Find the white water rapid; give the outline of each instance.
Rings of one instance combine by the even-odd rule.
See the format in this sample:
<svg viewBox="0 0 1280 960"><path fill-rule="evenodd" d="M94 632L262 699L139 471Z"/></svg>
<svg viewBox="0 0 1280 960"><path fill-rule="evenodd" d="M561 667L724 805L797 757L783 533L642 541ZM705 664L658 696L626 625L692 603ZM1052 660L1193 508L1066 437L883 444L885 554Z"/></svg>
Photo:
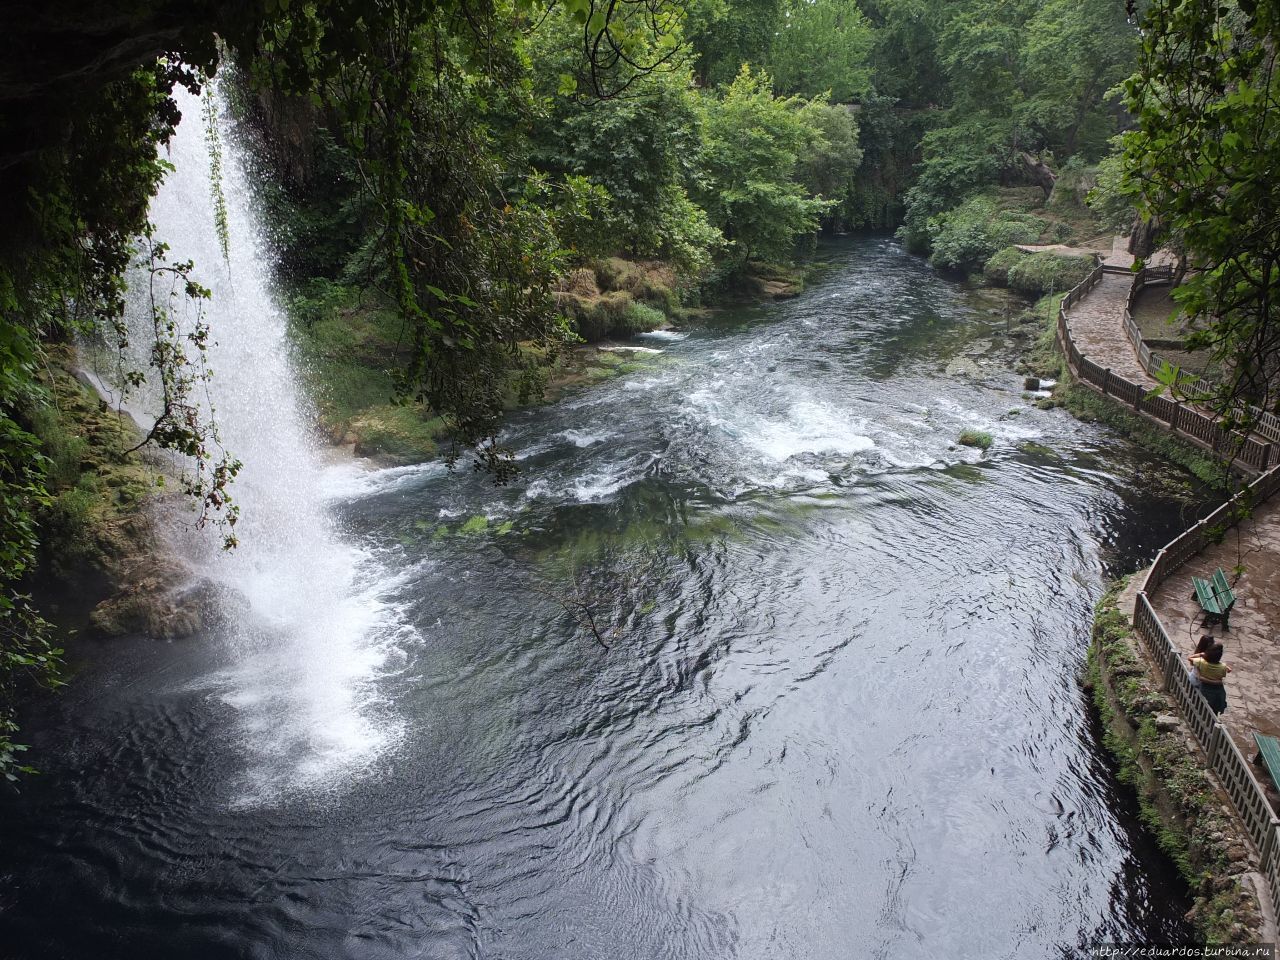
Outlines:
<svg viewBox="0 0 1280 960"><path fill-rule="evenodd" d="M324 460L310 427L307 403L299 391L285 321L269 280L273 256L252 208L249 170L226 114L225 100L218 96L230 254L225 260L215 224L209 153L199 99L179 88L174 95L184 116L167 154L174 167L150 207L157 238L170 246L169 261L194 260L194 278L213 292L203 314L211 330L209 396L224 447L244 464L230 491L241 510L236 550L221 552L216 530L190 531L187 547L199 572L224 588L229 597L219 630L228 649L228 667L213 679L215 694L236 710L247 756L246 801L269 797L285 789L323 787L376 759L398 734L378 697L377 682L408 629L382 595L388 577L375 558L346 538L325 507ZM140 311L130 322L145 331L151 319Z"/></svg>

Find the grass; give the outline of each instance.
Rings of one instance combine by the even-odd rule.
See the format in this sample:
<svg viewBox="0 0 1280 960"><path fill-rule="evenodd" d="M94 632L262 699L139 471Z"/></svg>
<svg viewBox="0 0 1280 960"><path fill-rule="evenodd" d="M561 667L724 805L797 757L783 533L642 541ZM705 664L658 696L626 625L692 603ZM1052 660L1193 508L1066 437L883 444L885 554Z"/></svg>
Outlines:
<svg viewBox="0 0 1280 960"><path fill-rule="evenodd" d="M965 429L959 436L958 441L961 445L976 448L985 451L989 449L993 442L993 436L989 433L984 431Z"/></svg>

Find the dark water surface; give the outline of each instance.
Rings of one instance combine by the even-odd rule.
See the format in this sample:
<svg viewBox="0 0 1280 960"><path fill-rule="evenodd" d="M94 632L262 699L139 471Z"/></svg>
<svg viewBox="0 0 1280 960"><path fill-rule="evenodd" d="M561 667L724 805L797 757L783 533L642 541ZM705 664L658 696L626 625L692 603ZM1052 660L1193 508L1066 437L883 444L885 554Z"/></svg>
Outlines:
<svg viewBox="0 0 1280 960"><path fill-rule="evenodd" d="M497 490L480 476L445 476L437 466L330 477L334 507L354 545L391 572L371 595L370 610L394 610L407 627L382 640L366 664L316 664L314 683L349 687L312 697L272 686L275 676L219 637L91 645L70 690L27 720L46 772L0 802L0 954L21 958L502 958L503 959L1078 957L1089 943L1184 939L1187 902L1171 866L1135 824L1128 800L1110 774L1078 684L1093 604L1108 573L1128 569L1183 527L1182 508L1151 490L1157 465L1100 430L1032 407L1023 397L1003 323L893 244L877 239L832 244L824 276L799 298L719 320L682 340L636 340L636 368L602 387L517 416L506 439L522 458L524 476ZM612 648L606 651L565 611L587 600ZM375 731L329 764L334 726ZM987 454L955 446L962 428L981 428L996 438ZM308 663L279 679L282 688L310 675ZM264 715L251 709L264 698L278 704Z"/></svg>

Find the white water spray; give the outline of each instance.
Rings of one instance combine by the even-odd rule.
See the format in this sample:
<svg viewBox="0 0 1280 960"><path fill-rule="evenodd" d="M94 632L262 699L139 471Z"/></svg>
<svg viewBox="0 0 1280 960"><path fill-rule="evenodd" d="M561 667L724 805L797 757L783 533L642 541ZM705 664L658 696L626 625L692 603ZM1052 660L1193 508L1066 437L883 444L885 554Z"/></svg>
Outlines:
<svg viewBox="0 0 1280 960"><path fill-rule="evenodd" d="M209 394L223 445L244 464L230 491L241 509L236 550L220 553L216 531L193 533L189 549L198 568L235 598L221 617L233 665L217 678L219 694L238 711L250 760L250 796L270 795L287 788L317 786L375 759L398 732L378 699L377 682L407 628L384 594L387 579L373 556L345 540L325 506L323 459L308 424L309 410L299 393L284 316L274 298L269 279L271 256L253 212L244 154L228 131L224 101L219 97L229 254L225 260L215 218L209 151L198 98L179 88L174 94L184 117L168 150L174 167L150 207L157 239L170 245L169 261L194 260L193 277L213 292L203 315L211 330ZM141 313L130 320L143 330L149 327L150 317Z"/></svg>

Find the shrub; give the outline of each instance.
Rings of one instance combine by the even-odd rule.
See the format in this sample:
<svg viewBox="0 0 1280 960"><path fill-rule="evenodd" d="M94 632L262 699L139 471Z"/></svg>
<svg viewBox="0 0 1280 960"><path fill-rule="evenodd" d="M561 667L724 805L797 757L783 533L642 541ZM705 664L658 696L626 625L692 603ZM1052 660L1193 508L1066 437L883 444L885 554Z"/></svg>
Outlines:
<svg viewBox="0 0 1280 960"><path fill-rule="evenodd" d="M615 332L626 334L632 334L654 330L663 325L666 320L665 314L659 310L640 302L632 302L624 311L620 322L615 328Z"/></svg>
<svg viewBox="0 0 1280 960"><path fill-rule="evenodd" d="M561 290L583 297L597 296L600 292L595 273L592 269L584 267L571 270L560 282L558 286Z"/></svg>
<svg viewBox="0 0 1280 960"><path fill-rule="evenodd" d="M633 296L625 291L616 290L597 296L581 296L563 292L557 299L565 315L572 323L580 338L588 343L604 339L616 330L623 329L628 310L636 305Z"/></svg>
<svg viewBox="0 0 1280 960"><path fill-rule="evenodd" d="M1008 246L993 254L986 262L983 268L983 275L987 282L1000 287L1009 286L1009 273L1012 268L1029 255L1015 246Z"/></svg>
<svg viewBox="0 0 1280 960"><path fill-rule="evenodd" d="M615 257L598 262L595 266L595 278L602 291L622 291L631 295L633 299L647 302L668 314L673 314L679 309L680 299L676 291L677 278L672 266L658 261L635 262Z"/></svg>
<svg viewBox="0 0 1280 960"><path fill-rule="evenodd" d="M970 272L977 270L1000 249L1016 243L1036 243L1041 235L1042 223L1032 214L1001 208L995 197L978 193L956 207L927 220L927 226L932 252L929 260L935 267Z"/></svg>
<svg viewBox="0 0 1280 960"><path fill-rule="evenodd" d="M1068 290L1086 277L1093 268L1093 261L1086 257L1066 257L1047 252L1031 254L1014 265L1007 272L1008 287L1025 294L1038 296L1049 292Z"/></svg>

